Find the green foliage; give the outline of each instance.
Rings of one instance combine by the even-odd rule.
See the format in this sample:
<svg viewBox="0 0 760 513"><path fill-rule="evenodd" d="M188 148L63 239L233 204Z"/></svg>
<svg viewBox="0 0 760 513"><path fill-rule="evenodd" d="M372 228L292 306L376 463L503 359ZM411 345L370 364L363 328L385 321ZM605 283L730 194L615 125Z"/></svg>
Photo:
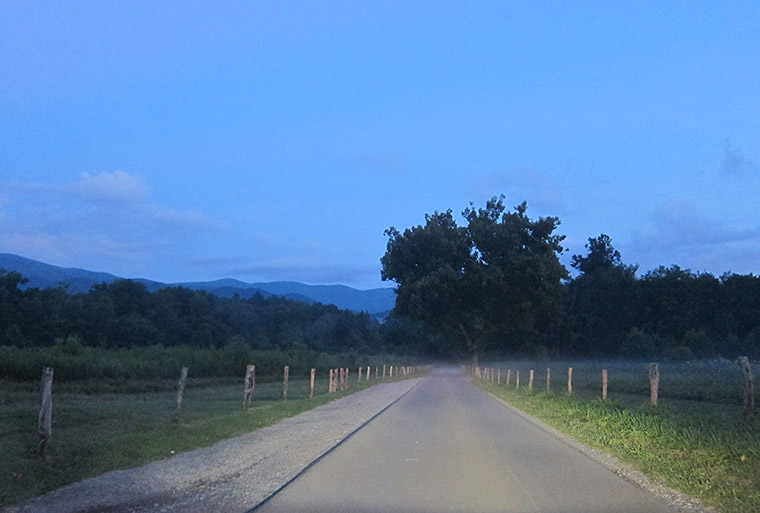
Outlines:
<svg viewBox="0 0 760 513"><path fill-rule="evenodd" d="M580 354L613 355L634 319L631 305L635 295L635 275L636 267L624 265L619 252L612 245L611 240L607 235L603 234L598 237L589 239L587 256L573 255L572 266L582 273L568 284L568 323L571 330L570 349Z"/></svg>
<svg viewBox="0 0 760 513"><path fill-rule="evenodd" d="M561 393L529 393L524 387L519 391L477 379L479 386L585 444L611 453L642 471L652 479L696 497L721 511L740 513L760 510L760 419L746 421L742 418L740 405L741 377L738 366L729 361L725 365L708 362L695 362L687 364L664 364L661 368L661 391L666 393L657 409L646 404L645 390L637 391L647 381L645 364L625 362L552 362L555 371L559 368L574 367L575 393L571 396ZM599 401L599 367L609 368L611 401ZM593 393L587 393L586 376L594 376ZM534 362L501 363L514 369ZM621 395L620 390L626 390L636 395ZM733 390L733 395L723 388L727 385Z"/></svg>
<svg viewBox="0 0 760 513"><path fill-rule="evenodd" d="M224 347L212 348L196 348L185 346L164 347L156 346L108 349L84 346L76 336L57 339L55 346L45 347L19 348L14 346L0 346L0 375L5 378L20 381L35 381L39 379L41 369L47 365L55 368L56 382L99 379L144 380L159 378L176 379L182 366L188 366L193 377L211 378L243 375L247 364L252 363L257 366L257 373L261 379L278 379L285 365L289 365L293 375L306 375L312 367L321 370L360 363L359 353L352 351L330 354L303 348L283 350L253 350L240 339L233 337ZM386 354L364 355L361 360L364 365L376 365L395 361L396 357Z"/></svg>
<svg viewBox="0 0 760 513"><path fill-rule="evenodd" d="M412 353L403 336L386 336L379 323L367 314L340 310L331 305L307 304L276 297L221 298L208 293L179 287L165 288L151 294L142 284L127 280L94 286L87 294L68 295L63 287L55 289L18 289L24 280L19 273L0 273L0 375L20 379L38 379L40 366L56 366L56 377L67 379L172 377L182 365L190 365L197 376L236 376L249 361L270 362L272 368L285 365L327 366L338 355L344 358L351 354ZM424 350L427 336L402 318L393 322L397 332L414 332L414 347Z"/></svg>
<svg viewBox="0 0 760 513"><path fill-rule="evenodd" d="M540 218L534 221L527 217L525 203L516 207L514 212L506 212L502 197L489 200L484 209L467 208L463 213L468 226L459 228L450 211L425 216L425 225L407 229L402 233L392 227L385 232L389 239L386 252L381 260L383 280L394 280L398 284L395 314L421 321L436 334L436 341L460 340L456 346L444 346L450 355L464 355L475 358L494 347L513 348L545 339L556 325L561 313L562 281L568 273L558 260L563 236L552 234L560 221L556 218Z"/></svg>
<svg viewBox="0 0 760 513"><path fill-rule="evenodd" d="M727 274L718 279L708 273L696 273L678 266L660 267L646 273L639 280L635 276L636 267L623 264L620 253L612 247L611 239L606 234L589 240L587 256L574 255L572 265L582 273L567 284L568 300L565 318L565 339L560 345L563 355L583 356L659 357L676 360L723 357L734 358L739 354L760 357L760 340L752 334L760 331L760 276Z"/></svg>
<svg viewBox="0 0 760 513"><path fill-rule="evenodd" d="M389 353L440 358L465 358L547 355L553 357L619 357L670 359L760 357L760 276L725 274L719 277L674 266L661 266L637 277L637 266L627 265L607 234L588 239L586 255L573 255L571 265L578 273L571 279L559 260L564 236L555 234L560 222L556 217L529 219L525 202L508 212L501 197L489 200L484 208L469 207L462 213L466 225L459 226L450 211L425 215L425 224L401 231L389 227L387 249L381 260L383 279L396 282L397 302L392 314L383 325L365 313L355 314L329 305L301 303L278 297L221 298L206 292L171 286L150 294L144 285L127 279L95 286L86 294L68 294L65 286L44 290L19 288L27 281L19 273L0 270L0 347L30 348L29 355L15 359L13 365L0 362L0 373L37 378L37 370L29 370L43 361L56 361L73 368L68 375L117 375L104 358L84 350L76 356L38 350L74 336L84 348L198 348L199 367L229 372L230 365L214 362L216 352L231 346L232 360L239 363L243 350L356 354ZM128 355L123 358L125 368L143 369L146 364L132 364ZM77 371L73 362L86 356L90 361ZM134 374L142 371L129 370L120 374ZM175 357L167 365L179 364Z"/></svg>
<svg viewBox="0 0 760 513"><path fill-rule="evenodd" d="M630 329L620 347L620 355L626 358L643 358L657 354L662 344L660 338L647 333L638 327L634 327Z"/></svg>

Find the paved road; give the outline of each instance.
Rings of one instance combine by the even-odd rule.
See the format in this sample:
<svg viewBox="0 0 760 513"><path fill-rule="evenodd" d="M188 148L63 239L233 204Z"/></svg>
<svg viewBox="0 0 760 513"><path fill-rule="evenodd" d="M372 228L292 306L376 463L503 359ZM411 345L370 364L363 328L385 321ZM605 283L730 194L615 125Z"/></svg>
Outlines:
<svg viewBox="0 0 760 513"><path fill-rule="evenodd" d="M399 401L310 468L280 492L256 509L256 513L305 513L420 512L611 513L665 513L674 511L651 495L510 410L471 384L466 377L453 371L441 371L426 378Z"/></svg>

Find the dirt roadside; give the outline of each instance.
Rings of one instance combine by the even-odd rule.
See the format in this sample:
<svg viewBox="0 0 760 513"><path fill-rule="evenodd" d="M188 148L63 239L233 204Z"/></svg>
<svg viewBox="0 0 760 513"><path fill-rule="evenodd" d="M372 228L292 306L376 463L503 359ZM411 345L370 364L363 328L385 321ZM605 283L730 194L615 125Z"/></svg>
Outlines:
<svg viewBox="0 0 760 513"><path fill-rule="evenodd" d="M334 401L268 427L200 449L132 469L115 471L70 485L19 505L2 509L0 513L122 513L173 512L194 513L221 511L232 513L248 511L286 484L313 462L338 444L413 388L422 378L384 383Z"/></svg>

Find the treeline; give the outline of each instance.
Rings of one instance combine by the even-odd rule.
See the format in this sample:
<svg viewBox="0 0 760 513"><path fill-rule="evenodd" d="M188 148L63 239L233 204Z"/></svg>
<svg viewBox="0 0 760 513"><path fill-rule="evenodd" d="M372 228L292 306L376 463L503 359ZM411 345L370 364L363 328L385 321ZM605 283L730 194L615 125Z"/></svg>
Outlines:
<svg viewBox="0 0 760 513"><path fill-rule="evenodd" d="M431 335L428 350L433 353L477 359L495 357L609 357L682 359L747 356L760 358L760 277L751 275L697 273L676 266L660 267L637 277L637 266L626 265L606 234L588 240L587 254L572 256L573 274L560 262L565 236L554 233L561 221L555 217L529 219L525 202L508 212L502 197L493 197L481 210L471 206L462 213L464 224L457 222L451 210L425 215L425 224L401 230L389 227L387 250L381 260L383 278L397 283L397 302L393 313L422 322Z"/></svg>
<svg viewBox="0 0 760 513"><path fill-rule="evenodd" d="M263 370L287 364L296 372L300 365L327 368L335 363L331 355L341 355L342 365L353 364L358 356L419 353L415 346L404 343L422 335L414 323L398 320L382 325L368 314L340 310L332 305L308 304L279 297L224 298L202 291L195 291L180 287L167 288L151 293L140 283L125 279L95 286L86 294L67 294L65 286L51 289L19 288L26 281L20 273L0 271L0 347L3 375L21 379L39 376L39 362L56 363L69 377L140 377L174 375L178 363L193 366L195 375L222 376L237 374L253 356L254 350Z"/></svg>
<svg viewBox="0 0 760 513"><path fill-rule="evenodd" d="M672 359L735 357L740 354L760 358L760 276L727 273L719 277L706 273L696 273L678 266L660 267L637 277L635 266L625 265L606 234L589 240L587 256L574 255L572 265L580 274L566 284L566 304L563 343L555 349L570 355L642 357L659 356Z"/></svg>

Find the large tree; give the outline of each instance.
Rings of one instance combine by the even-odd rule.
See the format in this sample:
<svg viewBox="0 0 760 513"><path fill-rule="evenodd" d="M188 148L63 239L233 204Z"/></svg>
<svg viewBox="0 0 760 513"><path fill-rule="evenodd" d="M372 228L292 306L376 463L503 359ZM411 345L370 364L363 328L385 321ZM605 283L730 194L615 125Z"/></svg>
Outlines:
<svg viewBox="0 0 760 513"><path fill-rule="evenodd" d="M547 341L561 316L562 280L567 277L567 271L558 260L564 236L553 234L559 223L559 218L551 217L532 220L526 215L527 203L516 206L514 212L506 212L503 196L491 198L483 209L467 208L462 214L468 225L459 227L449 211L425 216L426 224L406 229L403 233L392 227L385 231L389 238L386 252L382 259L382 279L396 281L397 302L394 313L422 321L443 340L459 339L459 352L475 359L489 349L515 350Z"/></svg>
<svg viewBox="0 0 760 513"><path fill-rule="evenodd" d="M631 327L636 324L635 302L636 266L623 264L620 252L613 247L611 238L604 233L597 237L588 239L587 256L573 255L571 266L581 273L569 284L568 321L573 335L570 345L571 352L589 355L616 355L619 344Z"/></svg>

